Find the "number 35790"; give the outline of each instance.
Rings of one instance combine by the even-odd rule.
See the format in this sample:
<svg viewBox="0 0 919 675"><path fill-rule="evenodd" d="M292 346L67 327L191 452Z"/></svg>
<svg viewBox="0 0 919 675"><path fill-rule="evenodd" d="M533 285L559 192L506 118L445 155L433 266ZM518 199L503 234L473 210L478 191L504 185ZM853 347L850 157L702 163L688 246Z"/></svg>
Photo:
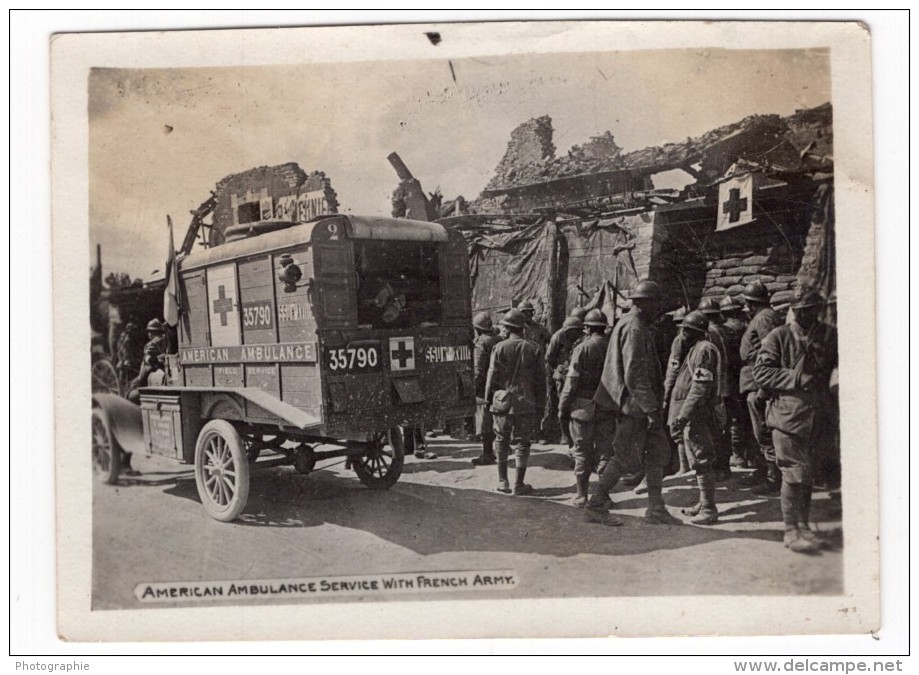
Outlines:
<svg viewBox="0 0 919 675"><path fill-rule="evenodd" d="M380 361L378 348L374 346L361 346L359 347L337 348L327 348L326 353L326 361L331 371L347 371L351 372L377 370L380 366Z"/></svg>

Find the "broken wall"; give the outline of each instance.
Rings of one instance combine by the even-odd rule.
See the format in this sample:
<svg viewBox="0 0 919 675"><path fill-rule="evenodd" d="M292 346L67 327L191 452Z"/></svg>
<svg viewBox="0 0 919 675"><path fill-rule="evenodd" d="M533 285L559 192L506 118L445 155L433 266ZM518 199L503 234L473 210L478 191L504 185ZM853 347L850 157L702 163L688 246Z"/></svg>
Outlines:
<svg viewBox="0 0 919 675"><path fill-rule="evenodd" d="M221 235L228 227L245 222L274 219L297 220L306 220L322 213L337 213L338 205L337 195L325 173L317 171L308 174L297 164L292 162L280 165L259 167L225 177L217 184L215 192L216 202L213 216L215 235Z"/></svg>

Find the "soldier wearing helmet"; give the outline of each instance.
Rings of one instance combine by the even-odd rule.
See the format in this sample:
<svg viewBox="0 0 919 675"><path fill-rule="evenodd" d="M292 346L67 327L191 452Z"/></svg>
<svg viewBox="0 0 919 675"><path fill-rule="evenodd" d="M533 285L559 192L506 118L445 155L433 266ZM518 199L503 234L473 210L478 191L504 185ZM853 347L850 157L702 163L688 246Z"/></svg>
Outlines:
<svg viewBox="0 0 919 675"><path fill-rule="evenodd" d="M584 324L585 339L574 348L559 398L558 414L561 425L570 431L574 447L576 490L575 505L582 507L586 505L589 479L594 470L601 474L612 453L616 411L611 405L599 406L594 400L607 351L609 341L605 333L608 323L606 317L600 309L592 309L585 315Z"/></svg>
<svg viewBox="0 0 919 675"><path fill-rule="evenodd" d="M650 326L660 313L662 292L658 284L650 280L640 280L631 292L632 310L616 324L611 335L600 382L593 400L600 406L617 410L613 457L602 472L598 485L588 501L585 516L588 521L620 526L621 521L606 512L606 497L622 476L638 470L644 457L649 506L644 516L648 522L658 524L679 522L666 509L662 496L663 470L670 462L670 448L662 414L663 378Z"/></svg>
<svg viewBox="0 0 919 675"><path fill-rule="evenodd" d="M139 401L139 394L137 390L141 387L148 386L148 380L151 374L164 369L164 361L167 350L167 344L164 324L158 319L154 318L148 322L146 328L148 341L144 347L142 365L138 375L129 386L129 400Z"/></svg>
<svg viewBox="0 0 919 675"><path fill-rule="evenodd" d="M527 320L519 310L509 310L499 322L507 337L493 348L486 382L485 399L490 404L493 417L499 481L498 490L507 493L511 491L508 479L508 457L512 445L515 451L516 472L513 495L531 495L534 489L525 483L525 477L533 432L538 421L542 416L545 400L545 382L543 356L542 350L534 343L522 338Z"/></svg>
<svg viewBox="0 0 919 675"><path fill-rule="evenodd" d="M717 437L720 431L715 410L720 401L719 385L722 367L722 358L718 348L709 340L710 319L702 312L697 310L688 313L683 320L681 330L687 352L678 372L669 403L668 425L691 469L695 470L699 489L699 502L693 507L683 510L684 515L692 516L690 523L704 525L716 524L718 517L715 501L715 475L717 459Z"/></svg>
<svg viewBox="0 0 919 675"><path fill-rule="evenodd" d="M545 350L551 336L547 328L534 320L535 310L533 304L529 300L521 302L516 309L525 317L525 324L523 337L534 342L541 350Z"/></svg>
<svg viewBox="0 0 919 675"><path fill-rule="evenodd" d="M770 435L765 425L765 397L753 376L753 368L762 342L769 333L781 323L778 316L769 304L769 294L764 284L758 279L745 287L743 296L750 321L741 339L739 353L742 364L739 379L739 391L745 395L753 432L761 454L755 458L758 465L747 484L754 486L754 491L758 494L777 494L780 488L781 480Z"/></svg>
<svg viewBox="0 0 919 675"><path fill-rule="evenodd" d="M703 313L708 320L708 339L718 350L721 364L720 377L717 383L718 392L715 413L715 418L718 424L718 432L715 436L716 448L716 469L715 473L718 480L728 480L731 476L730 464L731 456L730 431L725 399L729 389L727 368L728 352L727 344L728 338L720 303L716 298L708 297L700 299L698 310Z"/></svg>
<svg viewBox="0 0 919 675"><path fill-rule="evenodd" d="M781 497L786 547L796 552L816 553L823 543L810 527L809 518L814 475L814 454L824 441L821 435L830 431L838 421L830 418L836 414L832 406L829 383L832 372L838 363L836 330L817 319L827 302L819 292L807 290L796 294L791 305L795 320L771 331L762 342L753 371L757 384L772 394L767 404L765 420L772 432L772 439L782 476Z"/></svg>
<svg viewBox="0 0 919 675"><path fill-rule="evenodd" d="M578 342L584 328L582 320L574 316L569 316L565 320L561 328L552 335L545 355L545 365L547 376L547 405L546 414L553 420L558 409L559 397L565 382L573 349ZM571 441L567 425L561 424L561 437L571 447ZM549 427L548 423L543 427Z"/></svg>
<svg viewBox="0 0 919 675"><path fill-rule="evenodd" d="M475 418L476 434L481 436L483 448L482 454L471 461L475 465L490 465L496 463L493 447L494 438L493 419L485 398L485 392L491 353L494 347L500 341L495 334L491 318L486 312L479 312L473 318L473 326L475 333L473 356L474 380L476 403L476 413Z"/></svg>

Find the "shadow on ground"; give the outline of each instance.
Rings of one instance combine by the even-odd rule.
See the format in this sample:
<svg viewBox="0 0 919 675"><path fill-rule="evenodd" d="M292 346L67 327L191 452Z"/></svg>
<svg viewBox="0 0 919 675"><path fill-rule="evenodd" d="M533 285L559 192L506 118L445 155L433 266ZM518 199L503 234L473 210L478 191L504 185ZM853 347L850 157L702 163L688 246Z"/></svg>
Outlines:
<svg viewBox="0 0 919 675"><path fill-rule="evenodd" d="M700 545L721 539L781 541L780 528L740 531L687 525L650 525L637 516L619 514L624 523L623 527L609 527L584 521L583 511L552 499L566 494L566 488L545 488L532 497L513 497L480 489L463 489L402 482L387 491L368 490L352 477L322 470L305 477L286 467L253 474L247 507L236 523L245 527L308 528L328 524L363 531L423 555L451 552L485 551L549 555L563 557L581 554L628 555ZM781 521L779 500L761 498L735 507L747 522ZM673 512L695 502L696 493L687 483L666 488L665 497ZM194 479L183 475L164 493L198 502ZM643 509L647 499L628 490L614 493L615 509ZM732 500L745 499L745 494L732 493Z"/></svg>

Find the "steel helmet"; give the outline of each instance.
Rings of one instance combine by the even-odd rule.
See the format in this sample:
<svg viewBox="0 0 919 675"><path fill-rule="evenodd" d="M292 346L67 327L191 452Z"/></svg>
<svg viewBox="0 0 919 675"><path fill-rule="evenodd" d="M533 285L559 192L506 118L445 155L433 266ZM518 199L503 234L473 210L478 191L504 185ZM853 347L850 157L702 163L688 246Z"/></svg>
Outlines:
<svg viewBox="0 0 919 675"><path fill-rule="evenodd" d="M603 312L599 309L591 309L585 316L583 323L585 326L608 327L608 322Z"/></svg>
<svg viewBox="0 0 919 675"><path fill-rule="evenodd" d="M692 329L706 334L709 324L709 319L700 311L696 310L690 312L684 317L681 325L682 327Z"/></svg>
<svg viewBox="0 0 919 675"><path fill-rule="evenodd" d="M483 311L476 314L473 318L472 323L474 327L484 331L493 331L493 326L492 319L488 313Z"/></svg>
<svg viewBox="0 0 919 675"><path fill-rule="evenodd" d="M162 322L158 319L154 318L147 323L146 330L149 332L164 332L164 327Z"/></svg>
<svg viewBox="0 0 919 675"><path fill-rule="evenodd" d="M520 312L534 312L535 310L533 304L528 300L520 302L517 308Z"/></svg>
<svg viewBox="0 0 919 675"><path fill-rule="evenodd" d="M661 287L655 282L651 280L645 279L638 282L632 290L630 296L631 299L659 299L662 295Z"/></svg>
<svg viewBox="0 0 919 675"><path fill-rule="evenodd" d="M568 316L564 321L562 326L562 330L576 328L581 328L583 324L580 318L573 316Z"/></svg>
<svg viewBox="0 0 919 675"><path fill-rule="evenodd" d="M800 290L795 292L794 298L790 306L794 309L799 309L816 306L821 306L825 304L825 299L820 293L814 290Z"/></svg>
<svg viewBox="0 0 919 675"><path fill-rule="evenodd" d="M758 279L746 285L743 291L743 297L747 300L767 304L769 303L769 293L763 282Z"/></svg>
<svg viewBox="0 0 919 675"><path fill-rule="evenodd" d="M687 312L685 307L679 307L679 308L669 313L673 321L677 323L681 323Z"/></svg>
<svg viewBox="0 0 919 675"><path fill-rule="evenodd" d="M729 312L738 310L742 308L741 304L734 300L732 296L728 295L723 298L720 302L721 312Z"/></svg>
<svg viewBox="0 0 919 675"><path fill-rule="evenodd" d="M571 311L570 316L575 317L582 321L586 315L588 311L586 308L578 306Z"/></svg>
<svg viewBox="0 0 919 675"><path fill-rule="evenodd" d="M715 298L711 297L706 297L701 299L697 310L700 311L704 314L720 314L721 310L721 306Z"/></svg>
<svg viewBox="0 0 919 675"><path fill-rule="evenodd" d="M507 311L499 322L500 325L521 329L525 328L526 321L521 311L514 309Z"/></svg>

